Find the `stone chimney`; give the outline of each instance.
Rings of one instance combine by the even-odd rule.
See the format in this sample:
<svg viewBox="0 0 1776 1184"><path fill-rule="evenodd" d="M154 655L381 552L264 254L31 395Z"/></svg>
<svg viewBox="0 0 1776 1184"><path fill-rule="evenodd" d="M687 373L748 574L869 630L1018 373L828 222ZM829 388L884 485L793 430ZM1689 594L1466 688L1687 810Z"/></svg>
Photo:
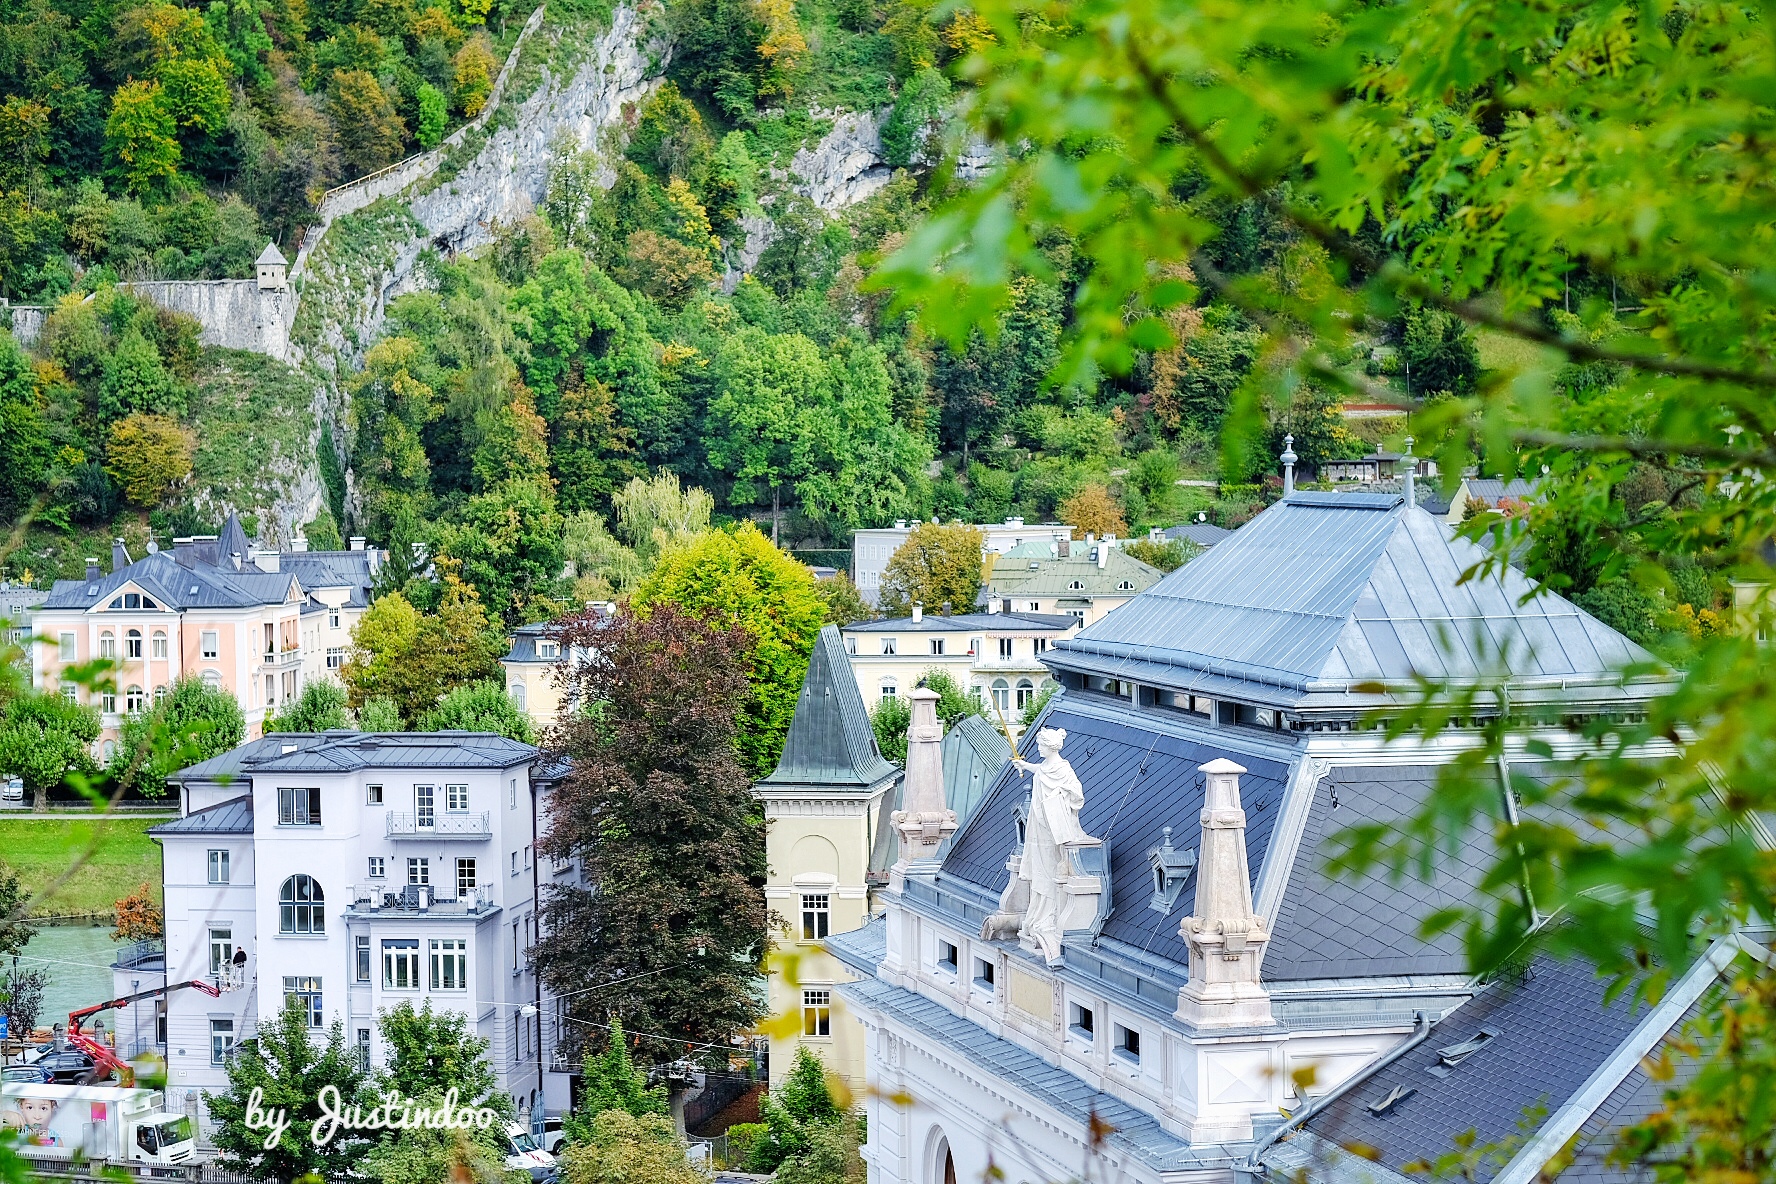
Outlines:
<svg viewBox="0 0 1776 1184"><path fill-rule="evenodd" d="M113 574L131 565L131 560L122 538L114 538L111 562Z"/></svg>
<svg viewBox="0 0 1776 1184"><path fill-rule="evenodd" d="M941 746L943 730L935 712L939 694L924 686L910 691L911 711L901 810L893 812L892 822L901 839L900 856L894 870L901 876L936 873L938 847L959 828L956 813L946 805Z"/></svg>
<svg viewBox="0 0 1776 1184"><path fill-rule="evenodd" d="M367 538L364 536L351 536L348 543L349 550L357 552L365 551L367 544Z"/></svg>
<svg viewBox="0 0 1776 1184"><path fill-rule="evenodd" d="M103 574L97 557L87 557L85 561L86 573L86 579L90 581L98 579Z"/></svg>
<svg viewBox="0 0 1776 1184"><path fill-rule="evenodd" d="M1003 600L1000 595L993 593L988 596L986 602L986 610L989 615L995 615L1001 613L1003 606Z"/></svg>
<svg viewBox="0 0 1776 1184"><path fill-rule="evenodd" d="M1274 1023L1268 994L1260 982L1259 967L1268 932L1264 920L1254 914L1245 838L1246 817L1240 799L1239 776L1248 770L1226 758L1218 758L1198 768L1206 778L1205 805L1200 817L1201 841L1197 867L1194 912L1179 926L1190 952L1189 982L1181 989L1177 1016L1197 1029L1263 1027Z"/></svg>

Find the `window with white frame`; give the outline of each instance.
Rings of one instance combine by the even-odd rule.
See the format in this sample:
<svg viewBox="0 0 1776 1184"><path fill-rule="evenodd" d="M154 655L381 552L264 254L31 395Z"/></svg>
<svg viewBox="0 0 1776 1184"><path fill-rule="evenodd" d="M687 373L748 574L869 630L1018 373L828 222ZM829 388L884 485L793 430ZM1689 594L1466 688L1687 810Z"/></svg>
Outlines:
<svg viewBox="0 0 1776 1184"><path fill-rule="evenodd" d="M897 652L897 639L893 637L882 637L881 643L880 653L884 655L895 655Z"/></svg>
<svg viewBox="0 0 1776 1184"><path fill-rule="evenodd" d="M1019 712L1028 707L1033 699L1035 692L1034 684L1029 678L1018 679L1015 690L1016 694L1015 705Z"/></svg>
<svg viewBox="0 0 1776 1184"><path fill-rule="evenodd" d="M212 884L228 884L230 880L230 851L226 849L209 849L208 854L208 882Z"/></svg>
<svg viewBox="0 0 1776 1184"><path fill-rule="evenodd" d="M1095 1034L1095 1017L1092 1009L1081 1004L1069 1004L1069 1032L1078 1039L1089 1041L1093 1039Z"/></svg>
<svg viewBox="0 0 1776 1184"><path fill-rule="evenodd" d="M155 687L153 694L153 698L154 702L157 706L163 702L166 696L168 689L165 684Z"/></svg>
<svg viewBox="0 0 1776 1184"><path fill-rule="evenodd" d="M1011 709L1010 695L1010 684L1004 679L995 679L991 685L992 698L996 709L1001 713Z"/></svg>
<svg viewBox="0 0 1776 1184"><path fill-rule="evenodd" d="M157 630L152 634L150 654L154 659L166 659L168 655L168 640L165 631Z"/></svg>
<svg viewBox="0 0 1776 1184"><path fill-rule="evenodd" d="M371 1066L371 1029L363 1027L356 1029L356 1043L360 1069L367 1072Z"/></svg>
<svg viewBox="0 0 1776 1184"><path fill-rule="evenodd" d="M377 856L369 856L367 862L367 876L372 879L383 879L386 875L385 857Z"/></svg>
<svg viewBox="0 0 1776 1184"><path fill-rule="evenodd" d="M826 893L803 893L801 897L801 906L802 936L803 940L818 940L826 938L830 931L830 895Z"/></svg>
<svg viewBox="0 0 1776 1184"><path fill-rule="evenodd" d="M1114 1027L1115 1035L1114 1052L1122 1059L1139 1064L1141 1052L1140 1032L1117 1023Z"/></svg>
<svg viewBox="0 0 1776 1184"><path fill-rule="evenodd" d="M322 822L320 792L318 788L300 787L279 787L277 792L279 805L279 826L320 826Z"/></svg>
<svg viewBox="0 0 1776 1184"><path fill-rule="evenodd" d="M858 652L857 645L857 639L855 635L847 635L845 639L847 653L855 655Z"/></svg>
<svg viewBox="0 0 1776 1184"><path fill-rule="evenodd" d="M231 926L213 926L208 928L209 966L209 974L218 975L231 965L235 948L233 943Z"/></svg>
<svg viewBox="0 0 1776 1184"><path fill-rule="evenodd" d="M219 659L219 631L201 631L200 636L200 652L202 659L213 661Z"/></svg>
<svg viewBox="0 0 1776 1184"><path fill-rule="evenodd" d="M1002 637L997 640L998 655L1001 660L1010 660L1013 656L1014 639L1007 637Z"/></svg>
<svg viewBox="0 0 1776 1184"><path fill-rule="evenodd" d="M77 694L78 688L76 683L68 682L60 685L59 689L61 696L65 702L71 704L77 702Z"/></svg>
<svg viewBox="0 0 1776 1184"><path fill-rule="evenodd" d="M1032 601L1027 603L1027 611L1031 613L1040 613L1040 602Z"/></svg>
<svg viewBox="0 0 1776 1184"><path fill-rule="evenodd" d="M138 714L144 709L146 702L145 692L140 685L131 685L127 690L125 696L126 711L131 714Z"/></svg>
<svg viewBox="0 0 1776 1184"><path fill-rule="evenodd" d="M1039 637L1032 640L1033 644L1034 652L1039 655L1046 652L1049 647L1049 639Z"/></svg>
<svg viewBox="0 0 1776 1184"><path fill-rule="evenodd" d="M213 690L220 688L222 681L222 677L219 671L212 669L203 671L201 678L206 688Z"/></svg>
<svg viewBox="0 0 1776 1184"><path fill-rule="evenodd" d="M98 656L102 659L115 659L117 655L115 634L109 631L105 631L100 635Z"/></svg>
<svg viewBox="0 0 1776 1184"><path fill-rule="evenodd" d="M467 988L466 968L467 942L462 939L430 939L430 989L435 990L459 990Z"/></svg>
<svg viewBox="0 0 1776 1184"><path fill-rule="evenodd" d="M558 640L544 640L537 641L536 648L539 659L548 660L553 660L559 657L560 648Z"/></svg>
<svg viewBox="0 0 1776 1184"><path fill-rule="evenodd" d="M973 985L977 988L990 993L995 990L996 976L996 964L994 960L985 958L976 958L975 963L975 972L973 978Z"/></svg>
<svg viewBox="0 0 1776 1184"><path fill-rule="evenodd" d="M416 827L430 829L435 826L435 787L427 783L414 786Z"/></svg>
<svg viewBox="0 0 1776 1184"><path fill-rule="evenodd" d="M809 988L802 991L802 1008L804 1036L822 1037L831 1036L831 991L824 988Z"/></svg>
<svg viewBox="0 0 1776 1184"><path fill-rule="evenodd" d="M884 701L895 699L898 693L897 680L890 678L881 679L879 686L880 699Z"/></svg>
<svg viewBox="0 0 1776 1184"><path fill-rule="evenodd" d="M320 976L283 976L283 986L286 1003L292 998L297 999L307 1016L309 1027L318 1029L323 1026L324 1014L322 980Z"/></svg>
<svg viewBox="0 0 1776 1184"><path fill-rule="evenodd" d="M213 1019L209 1021L211 1044L211 1064L220 1065L225 1062L234 1045L234 1021L230 1019Z"/></svg>
<svg viewBox="0 0 1776 1184"><path fill-rule="evenodd" d="M420 969L420 944L418 939L384 939L381 944L383 957L384 979L383 988L397 990L416 990L421 988Z"/></svg>
<svg viewBox="0 0 1776 1184"><path fill-rule="evenodd" d="M383 786L379 784L367 784L366 789L366 805L383 805Z"/></svg>
<svg viewBox="0 0 1776 1184"><path fill-rule="evenodd" d="M331 671L336 671L342 668L346 659L346 652L345 647L328 647L326 651L326 668Z"/></svg>
<svg viewBox="0 0 1776 1184"><path fill-rule="evenodd" d="M936 961L938 970L952 975L958 972L959 958L959 952L956 945L944 939L937 939L937 956Z"/></svg>
<svg viewBox="0 0 1776 1184"><path fill-rule="evenodd" d="M524 683L515 681L508 687L508 694L514 705L520 711L525 711L527 707L527 688Z"/></svg>
<svg viewBox="0 0 1776 1184"><path fill-rule="evenodd" d="M469 808L469 787L465 784L446 784L446 807L448 812L457 813L466 812Z"/></svg>
<svg viewBox="0 0 1776 1184"><path fill-rule="evenodd" d="M104 713L111 714L116 712L118 700L114 690L106 690L101 692L101 708Z"/></svg>
<svg viewBox="0 0 1776 1184"><path fill-rule="evenodd" d="M77 657L77 641L75 632L60 632L58 639L58 657L63 662L74 662Z"/></svg>
<svg viewBox="0 0 1776 1184"><path fill-rule="evenodd" d="M139 629L131 628L125 633L125 655L127 659L138 660L143 657L143 635Z"/></svg>
<svg viewBox="0 0 1776 1184"><path fill-rule="evenodd" d="M945 639L941 638L932 638L930 641L930 652L932 656L942 656L945 652Z"/></svg>
<svg viewBox="0 0 1776 1184"><path fill-rule="evenodd" d="M429 885L429 857L408 857L407 862L407 884L412 885Z"/></svg>
<svg viewBox="0 0 1776 1184"><path fill-rule="evenodd" d="M341 615L339 607L330 606L328 615L329 617L329 628L335 630L341 628Z"/></svg>

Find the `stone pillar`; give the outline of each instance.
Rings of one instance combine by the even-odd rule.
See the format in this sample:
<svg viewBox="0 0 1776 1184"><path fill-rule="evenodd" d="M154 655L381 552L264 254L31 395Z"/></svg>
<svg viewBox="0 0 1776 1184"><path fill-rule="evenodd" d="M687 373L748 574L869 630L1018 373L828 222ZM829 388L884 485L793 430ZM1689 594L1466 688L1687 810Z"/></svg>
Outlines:
<svg viewBox="0 0 1776 1184"><path fill-rule="evenodd" d="M1225 758L1218 758L1200 767L1206 778L1205 806L1200 816L1201 834L1194 913L1183 920L1180 929L1190 951L1189 982L1180 992L1178 1016L1197 1030L1264 1027L1273 1023L1269 997L1260 980L1259 967L1268 932L1264 920L1254 913L1245 841L1246 818L1240 801L1239 778L1247 769Z"/></svg>
<svg viewBox="0 0 1776 1184"><path fill-rule="evenodd" d="M912 715L908 731L908 747L901 808L892 815L892 823L901 840L900 856L891 873L896 880L903 880L906 875L933 875L938 868L937 851L943 843L959 826L955 812L947 808L943 778L941 745L943 730L936 714L937 692L921 686L910 693Z"/></svg>

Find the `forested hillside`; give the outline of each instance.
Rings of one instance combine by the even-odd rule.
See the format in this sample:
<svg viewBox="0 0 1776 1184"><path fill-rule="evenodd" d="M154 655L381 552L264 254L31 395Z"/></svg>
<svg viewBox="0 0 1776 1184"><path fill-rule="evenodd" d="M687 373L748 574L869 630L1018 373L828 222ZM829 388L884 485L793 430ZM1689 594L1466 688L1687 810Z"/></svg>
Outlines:
<svg viewBox="0 0 1776 1184"><path fill-rule="evenodd" d="M215 0L207 6L24 0L4 20L1 285L14 301L60 302L29 359L4 346L6 510L39 512L29 545L7 557L9 575L68 573L103 539L201 531L235 508L258 524L276 495L267 472L303 473L326 490L306 531L316 546L352 533L450 556L507 623L544 617L579 599L628 591L630 568L602 561L614 490L662 467L715 495L717 520L749 517L805 553L847 546L851 530L904 517L1055 518L1071 498L1094 527L1125 532L1203 512L1231 524L1252 514L1284 430L1307 462L1361 452L1404 431L1399 419L1347 424L1332 393L1309 393L1271 416L1265 447L1224 458L1216 436L1264 340L1250 312L1213 299L1169 313L1179 342L1113 378L1085 367L1052 382L1078 281L1071 242L1054 234L1014 280L1011 307L954 349L923 334L865 277L961 179L940 161L960 142L953 115L967 95L945 68L992 36L975 18L912 0L674 0L648 16L665 77L592 147L559 143L541 208L493 228L493 245L461 255L431 250L341 377L197 346L194 326L110 285L124 279L242 276L268 236L292 255L324 189L432 145L479 108L528 8L471 0L419 7L420 0ZM1346 359L1407 399L1471 393L1483 361L1470 335L1447 314L1406 309L1371 330ZM1324 281L1324 258L1255 203L1204 201L1200 212L1223 228L1209 250L1214 266L1285 293ZM889 182L861 203L822 210L790 171L798 150L817 149L845 110L875 113ZM331 229L329 250L368 257L411 224L396 198ZM547 65L566 72L610 14L550 6ZM337 298L309 283L296 327L299 339ZM516 85L525 94L544 77L532 63Z"/></svg>

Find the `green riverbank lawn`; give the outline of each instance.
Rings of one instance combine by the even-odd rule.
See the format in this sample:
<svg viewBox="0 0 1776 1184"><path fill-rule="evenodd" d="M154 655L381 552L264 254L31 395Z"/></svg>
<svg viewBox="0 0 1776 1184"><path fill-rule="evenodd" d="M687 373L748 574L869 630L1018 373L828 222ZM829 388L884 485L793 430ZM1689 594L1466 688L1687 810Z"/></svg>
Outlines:
<svg viewBox="0 0 1776 1184"><path fill-rule="evenodd" d="M161 865L159 848L145 833L147 829L167 820L163 817L124 817L105 820L66 816L0 819L0 860L17 870L26 889L33 893L41 891L63 874L99 835L97 845L89 861L49 899L33 902L32 916L110 911L115 902L147 881L157 901L160 895Z"/></svg>

